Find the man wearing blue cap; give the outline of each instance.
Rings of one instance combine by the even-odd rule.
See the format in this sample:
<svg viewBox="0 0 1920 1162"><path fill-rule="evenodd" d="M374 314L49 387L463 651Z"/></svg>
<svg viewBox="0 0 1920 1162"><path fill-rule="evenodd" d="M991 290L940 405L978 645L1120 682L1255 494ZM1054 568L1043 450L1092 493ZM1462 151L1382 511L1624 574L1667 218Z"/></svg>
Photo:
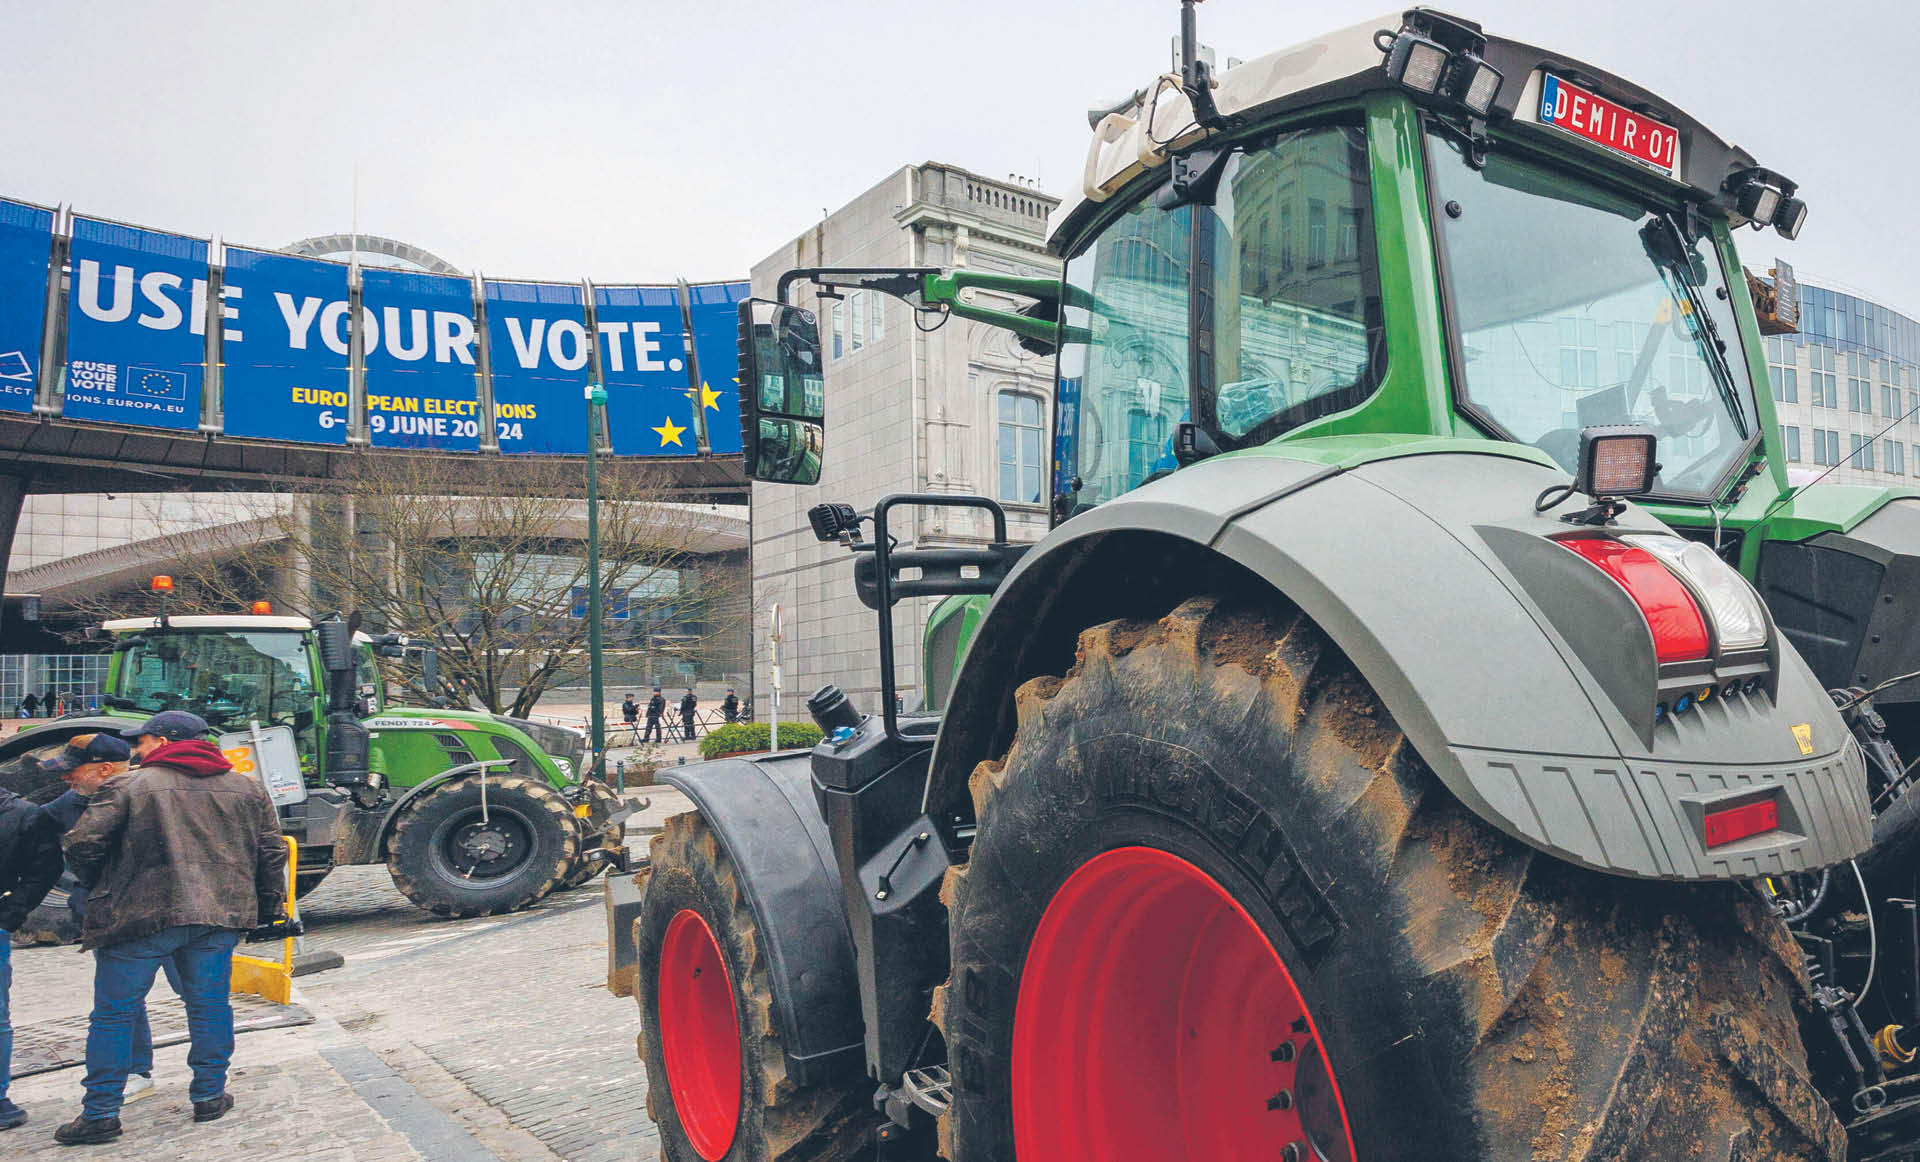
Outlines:
<svg viewBox="0 0 1920 1162"><path fill-rule="evenodd" d="M230 997L231 955L241 933L281 914L285 902L286 850L271 799L257 780L238 773L210 741L205 721L185 711L165 711L126 731L141 769L103 782L65 842L68 867L92 892L83 922L82 945L96 956L95 1000L88 1034L82 1114L55 1132L56 1141L70 1145L111 1141L122 1133L118 1114L134 1059L135 1015L163 961L177 968L188 1017L195 1121L218 1120L234 1105L225 1085L234 1037Z"/></svg>

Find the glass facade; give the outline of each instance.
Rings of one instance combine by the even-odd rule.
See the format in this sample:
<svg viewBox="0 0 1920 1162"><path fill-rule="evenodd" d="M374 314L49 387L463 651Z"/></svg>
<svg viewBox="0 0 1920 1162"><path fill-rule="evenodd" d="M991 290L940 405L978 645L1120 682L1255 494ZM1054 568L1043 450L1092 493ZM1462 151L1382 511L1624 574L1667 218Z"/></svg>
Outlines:
<svg viewBox="0 0 1920 1162"><path fill-rule="evenodd" d="M1790 471L1811 475L1837 465L1830 482L1912 486L1920 475L1920 449L1910 456L1906 447L1920 432L1920 322L1879 303L1802 281L1799 286L1801 332L1766 338L1766 362ZM1808 436L1795 438L1804 427Z"/></svg>

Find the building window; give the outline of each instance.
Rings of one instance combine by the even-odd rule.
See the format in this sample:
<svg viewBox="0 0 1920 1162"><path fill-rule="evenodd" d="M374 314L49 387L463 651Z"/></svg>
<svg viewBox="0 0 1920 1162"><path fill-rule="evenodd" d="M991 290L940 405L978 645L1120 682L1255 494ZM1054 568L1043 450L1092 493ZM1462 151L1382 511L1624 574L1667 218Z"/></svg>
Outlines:
<svg viewBox="0 0 1920 1162"><path fill-rule="evenodd" d="M1869 437L1856 433L1850 433L1850 454L1848 460L1849 466L1869 471L1874 470L1874 450Z"/></svg>
<svg viewBox="0 0 1920 1162"><path fill-rule="evenodd" d="M1350 262L1356 260L1359 254L1358 239L1360 220L1360 211L1356 208L1346 208L1340 212L1340 230L1337 242L1337 260L1344 262Z"/></svg>
<svg viewBox="0 0 1920 1162"><path fill-rule="evenodd" d="M1132 479L1143 480L1157 470L1156 466L1164 459L1168 459L1167 420L1161 412L1135 408L1128 411L1128 470Z"/></svg>
<svg viewBox="0 0 1920 1162"><path fill-rule="evenodd" d="M1813 345L1808 347L1810 370L1811 403L1817 407L1838 408L1837 381L1835 373L1835 351L1832 347Z"/></svg>
<svg viewBox="0 0 1920 1162"><path fill-rule="evenodd" d="M849 296L848 305L850 344L850 350L856 352L864 348L866 337L866 292L856 291Z"/></svg>
<svg viewBox="0 0 1920 1162"><path fill-rule="evenodd" d="M1042 459L1042 403L1037 397L1003 390L998 395L998 439L1000 476L999 499L1006 502L1037 505L1041 503Z"/></svg>
<svg viewBox="0 0 1920 1162"><path fill-rule="evenodd" d="M1796 426L1782 426L1781 431L1783 447L1786 461L1792 463L1801 462L1800 429Z"/></svg>
<svg viewBox="0 0 1920 1162"><path fill-rule="evenodd" d="M1563 387L1597 387L1598 333L1596 320L1589 318L1563 317L1558 320L1560 350L1560 382Z"/></svg>
<svg viewBox="0 0 1920 1162"><path fill-rule="evenodd" d="M837 300L832 303L830 313L830 329L831 333L830 358L837 360L846 353L845 340L846 317L844 300Z"/></svg>
<svg viewBox="0 0 1920 1162"><path fill-rule="evenodd" d="M1849 373L1847 378L1849 410L1857 413L1872 414L1871 399L1871 387L1864 361L1856 354L1849 354Z"/></svg>
<svg viewBox="0 0 1920 1162"><path fill-rule="evenodd" d="M1279 259L1281 274L1292 274L1294 267L1293 234L1293 213L1291 204L1283 204L1280 211L1280 246Z"/></svg>
<svg viewBox="0 0 1920 1162"><path fill-rule="evenodd" d="M1905 459L1906 447L1904 443L1897 441L1886 443L1885 464L1885 472L1904 475L1906 471L1906 463Z"/></svg>
<svg viewBox="0 0 1920 1162"><path fill-rule="evenodd" d="M1325 202L1319 199L1310 199L1308 215L1307 264L1309 268L1319 267L1325 264L1327 249L1327 215Z"/></svg>
<svg viewBox="0 0 1920 1162"><path fill-rule="evenodd" d="M1897 419L1903 415L1905 410L1902 404L1902 393L1897 387L1882 387L1882 414L1890 419Z"/></svg>
<svg viewBox="0 0 1920 1162"><path fill-rule="evenodd" d="M1797 349L1776 335L1766 339L1769 377L1775 402L1797 402L1797 369L1795 355Z"/></svg>
<svg viewBox="0 0 1920 1162"><path fill-rule="evenodd" d="M1832 466L1838 462L1838 432L1815 428L1813 432L1813 441L1814 463L1824 466Z"/></svg>

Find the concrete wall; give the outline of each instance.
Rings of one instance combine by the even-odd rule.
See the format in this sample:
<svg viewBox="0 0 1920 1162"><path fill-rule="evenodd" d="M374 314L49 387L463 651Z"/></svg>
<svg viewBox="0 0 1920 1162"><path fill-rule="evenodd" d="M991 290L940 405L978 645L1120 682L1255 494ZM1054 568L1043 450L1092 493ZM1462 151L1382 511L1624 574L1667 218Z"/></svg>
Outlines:
<svg viewBox="0 0 1920 1162"><path fill-rule="evenodd" d="M835 358L832 307L803 286L794 300L819 311L827 361L827 431L822 481L811 487L755 483L752 490L752 575L757 611L755 681L758 716L768 713L767 609L778 601L785 611L783 717L803 717L805 695L829 681L839 683L862 710L877 711L880 676L876 618L853 594L851 553L813 540L805 514L814 504L836 500L866 511L887 494L901 492L997 493L999 477L995 396L1002 389L1022 390L1042 400L1050 458L1052 359L1022 351L1005 331L954 319L929 334L918 330L908 304L872 294L859 303L842 302L842 348ZM954 167L931 162L898 170L754 267L753 293L770 298L779 274L797 266L959 266L1026 275L1057 276L1060 264L1043 252L1045 220L1056 200L1017 183L993 181ZM961 509L931 509L907 515L891 530L903 546L978 543L990 539L986 516ZM910 709L920 701L922 631L935 600L903 601L895 611L895 674ZM1048 526L1044 487L1039 505L1007 505L1011 540L1036 541ZM859 351L851 348L855 313L867 324ZM876 338L870 315L877 305L884 326ZM987 295L983 305L1016 305Z"/></svg>

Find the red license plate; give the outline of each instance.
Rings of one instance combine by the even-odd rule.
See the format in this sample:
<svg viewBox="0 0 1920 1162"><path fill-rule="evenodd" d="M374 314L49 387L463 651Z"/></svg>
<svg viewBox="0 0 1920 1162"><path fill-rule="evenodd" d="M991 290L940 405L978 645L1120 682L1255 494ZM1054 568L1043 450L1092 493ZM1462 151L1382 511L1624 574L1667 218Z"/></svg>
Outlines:
<svg viewBox="0 0 1920 1162"><path fill-rule="evenodd" d="M1543 74L1540 120L1671 175L1677 166L1678 129L1616 104L1588 90L1550 74Z"/></svg>

